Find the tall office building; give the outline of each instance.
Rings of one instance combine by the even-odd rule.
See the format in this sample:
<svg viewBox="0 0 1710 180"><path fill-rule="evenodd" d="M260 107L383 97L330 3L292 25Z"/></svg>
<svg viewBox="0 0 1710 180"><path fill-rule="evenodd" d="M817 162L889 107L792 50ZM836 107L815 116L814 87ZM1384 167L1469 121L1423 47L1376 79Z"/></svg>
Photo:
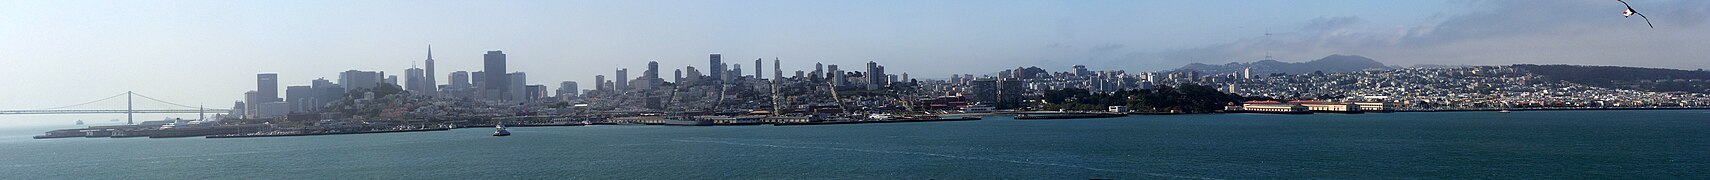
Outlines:
<svg viewBox="0 0 1710 180"><path fill-rule="evenodd" d="M282 100L279 97L278 78L276 73L262 73L257 75L257 82L258 102L277 102Z"/></svg>
<svg viewBox="0 0 1710 180"><path fill-rule="evenodd" d="M522 94L524 95L521 101L526 100L541 99L545 98L547 93L546 89L544 85L527 85L523 87L524 91Z"/></svg>
<svg viewBox="0 0 1710 180"><path fill-rule="evenodd" d="M882 67L875 62L870 61L867 64L867 72L866 76L865 76L867 80L866 87L867 90L876 90L882 87L887 78L883 72Z"/></svg>
<svg viewBox="0 0 1710 180"><path fill-rule="evenodd" d="M344 86L345 91L356 91L356 89L372 89L383 81L383 77L380 77L380 72L364 72L364 70L344 70L344 72L340 72L339 77L339 86Z"/></svg>
<svg viewBox="0 0 1710 180"><path fill-rule="evenodd" d="M471 72L470 75L472 87L478 91L484 91L485 87L486 87L484 82L486 81L485 74L483 71L478 71L474 72ZM478 98L484 94L476 94Z"/></svg>
<svg viewBox="0 0 1710 180"><path fill-rule="evenodd" d="M1241 74L1241 79L1249 79L1253 77L1251 74L1252 67L1247 67L1245 68L1244 68Z"/></svg>
<svg viewBox="0 0 1710 180"><path fill-rule="evenodd" d="M416 68L410 68L406 69L405 84L405 90L410 91L415 94L432 94L432 91L428 90L431 85L426 83L426 75L424 69Z"/></svg>
<svg viewBox="0 0 1710 180"><path fill-rule="evenodd" d="M1072 66L1073 71L1072 72L1074 76L1090 76L1092 75L1091 71L1089 71L1085 65L1076 65Z"/></svg>
<svg viewBox="0 0 1710 180"><path fill-rule="evenodd" d="M508 72L506 68L506 55L501 51L488 51L484 56L484 71L486 74L482 87L485 99L502 101L511 99L510 93L511 81L505 72Z"/></svg>
<svg viewBox="0 0 1710 180"><path fill-rule="evenodd" d="M684 71L686 73L681 80L690 83L699 83L705 78L702 73L695 68L691 66L687 66ZM684 82L677 82L680 83L686 83Z"/></svg>
<svg viewBox="0 0 1710 180"><path fill-rule="evenodd" d="M449 75L449 81L450 79L449 87L453 88L462 89L473 88L470 82L471 78L468 71L455 71Z"/></svg>
<svg viewBox="0 0 1710 180"><path fill-rule="evenodd" d="M613 81L609 80L604 81L606 82L602 82L602 86L604 86L608 88L607 90L610 91L612 90L611 87L613 87Z"/></svg>
<svg viewBox="0 0 1710 180"><path fill-rule="evenodd" d="M286 89L286 101L290 107L290 112L311 112L315 110L315 107L319 107L320 100L317 98L317 94L311 86L288 86Z"/></svg>
<svg viewBox="0 0 1710 180"><path fill-rule="evenodd" d="M718 71L723 71L721 76L714 79L718 79L718 80L727 82L733 80L735 77L740 75L737 73L731 73L730 71L731 69L740 68L738 67L733 67L729 64L722 64L720 65L721 69ZM740 66L739 63L738 66Z"/></svg>
<svg viewBox="0 0 1710 180"><path fill-rule="evenodd" d="M312 81L311 86L314 92L314 97L318 102L309 105L316 107L323 107L330 103L341 99L346 96L346 89L323 78L319 78Z"/></svg>
<svg viewBox="0 0 1710 180"><path fill-rule="evenodd" d="M629 86L629 81L627 73L627 68L620 68L615 71L614 88L619 92L624 92L628 90Z"/></svg>
<svg viewBox="0 0 1710 180"><path fill-rule="evenodd" d="M604 91L609 90L610 87L605 86L604 82L607 81L604 79L606 79L604 75L596 75L595 78L595 84L596 86L594 90L599 91Z"/></svg>
<svg viewBox="0 0 1710 180"><path fill-rule="evenodd" d="M713 53L709 55L709 76L716 81L720 79L724 78L722 71L726 71L723 63L721 59L721 54L717 53Z"/></svg>
<svg viewBox="0 0 1710 180"><path fill-rule="evenodd" d="M740 70L741 66L740 64L735 64L732 68L730 73L726 76L734 76L726 79L727 81L736 79L737 78L744 76L741 69Z"/></svg>
<svg viewBox="0 0 1710 180"><path fill-rule="evenodd" d="M814 69L809 76L810 79L818 80L823 78L822 77L827 73L824 71L824 66L822 63L818 63L816 62L814 67L816 67Z"/></svg>
<svg viewBox="0 0 1710 180"><path fill-rule="evenodd" d="M843 86L845 82L846 78L842 78L845 76L841 70L839 70L838 65L828 65L826 69L828 74L824 76L834 84L834 86Z"/></svg>
<svg viewBox="0 0 1710 180"><path fill-rule="evenodd" d="M534 98L525 93L530 93L530 89L525 89L527 88L526 81L526 74L522 72L514 72L506 74L509 81L508 93L511 101L519 102L528 100Z"/></svg>
<svg viewBox="0 0 1710 180"><path fill-rule="evenodd" d="M840 70L836 70L836 68L832 68L832 72L833 74L831 75L834 86L840 87L845 86L848 84L848 80L847 75L844 71Z"/></svg>
<svg viewBox="0 0 1710 180"><path fill-rule="evenodd" d="M559 87L556 91L556 96L566 97L577 96L578 90L577 83L574 81L562 81Z"/></svg>
<svg viewBox="0 0 1710 180"><path fill-rule="evenodd" d="M757 58L754 62L754 64L755 68L753 69L755 73L755 78L764 78L763 73L763 58Z"/></svg>
<svg viewBox="0 0 1710 180"><path fill-rule="evenodd" d="M434 60L432 56L431 45L429 45L428 48L426 63L426 70L424 74L426 87L425 85L427 95L435 95L438 90L435 71L435 64Z"/></svg>
<svg viewBox="0 0 1710 180"><path fill-rule="evenodd" d="M676 71L675 69L675 74L672 82L675 83L683 83L684 77L683 70L681 69L677 69Z"/></svg>
<svg viewBox="0 0 1710 180"><path fill-rule="evenodd" d="M243 117L248 118L255 118L257 106L261 101L257 91L251 90L253 91L248 91L244 94L245 100L244 99L245 104ZM135 124L132 122L127 122L127 124Z"/></svg>
<svg viewBox="0 0 1710 180"><path fill-rule="evenodd" d="M659 69L657 61L650 61L647 66L648 66L646 71L644 72L643 77L648 78L663 78L659 76Z"/></svg>

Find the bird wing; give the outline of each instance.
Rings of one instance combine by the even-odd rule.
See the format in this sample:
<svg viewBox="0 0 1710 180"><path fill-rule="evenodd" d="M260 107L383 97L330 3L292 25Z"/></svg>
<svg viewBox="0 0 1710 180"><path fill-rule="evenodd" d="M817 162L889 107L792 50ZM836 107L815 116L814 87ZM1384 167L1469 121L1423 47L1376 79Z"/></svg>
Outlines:
<svg viewBox="0 0 1710 180"><path fill-rule="evenodd" d="M1625 14L1628 13L1639 15L1640 17L1646 21L1648 27L1653 28L1654 28L1654 25L1650 22L1646 16L1633 9L1632 8L1628 3L1623 0L1616 0L1621 3L1626 7L1627 11L1623 13L1626 16L1631 16Z"/></svg>
<svg viewBox="0 0 1710 180"><path fill-rule="evenodd" d="M1654 26L1648 19L1648 17L1647 17L1641 13L1636 12L1638 11L1634 11L1633 10L1634 14L1641 16L1642 20L1643 18L1647 24L1648 27L1653 28L1654 28Z"/></svg>

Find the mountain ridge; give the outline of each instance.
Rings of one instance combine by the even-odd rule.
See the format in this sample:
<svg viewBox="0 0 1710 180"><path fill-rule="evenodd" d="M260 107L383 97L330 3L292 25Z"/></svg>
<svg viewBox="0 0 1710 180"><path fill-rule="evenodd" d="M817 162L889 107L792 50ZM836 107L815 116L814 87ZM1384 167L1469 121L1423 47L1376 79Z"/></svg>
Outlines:
<svg viewBox="0 0 1710 180"><path fill-rule="evenodd" d="M1329 73L1358 71L1370 69L1393 69L1393 68L1375 60L1357 55L1349 55L1335 54L1318 59L1305 62L1285 62L1274 60L1260 60L1248 63L1234 62L1218 65L1199 63L1192 63L1170 71L1196 71L1207 74L1221 74L1238 73L1248 68L1252 68L1252 75L1257 76L1262 76L1266 74L1280 73L1291 74L1302 74L1318 72Z"/></svg>

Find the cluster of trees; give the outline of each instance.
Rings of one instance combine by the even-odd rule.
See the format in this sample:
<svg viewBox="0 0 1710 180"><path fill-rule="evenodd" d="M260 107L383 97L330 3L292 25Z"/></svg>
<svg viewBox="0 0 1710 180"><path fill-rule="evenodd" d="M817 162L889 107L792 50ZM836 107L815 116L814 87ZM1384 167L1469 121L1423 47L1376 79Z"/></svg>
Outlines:
<svg viewBox="0 0 1710 180"><path fill-rule="evenodd" d="M1045 91L1039 106L1044 109L1085 110L1094 111L1103 110L1110 106L1126 106L1133 110L1145 112L1161 112L1204 113L1222 110L1224 105L1235 103L1248 99L1239 95L1224 93L1214 88L1193 84L1183 84L1178 87L1163 85L1151 89L1127 90L1105 93L1096 93L1083 89L1073 88Z"/></svg>

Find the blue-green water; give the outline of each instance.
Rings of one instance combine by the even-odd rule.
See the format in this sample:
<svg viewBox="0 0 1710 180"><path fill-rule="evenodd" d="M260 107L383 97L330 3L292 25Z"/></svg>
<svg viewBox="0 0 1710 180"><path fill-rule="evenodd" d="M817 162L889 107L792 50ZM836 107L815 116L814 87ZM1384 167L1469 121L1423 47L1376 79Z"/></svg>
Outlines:
<svg viewBox="0 0 1710 180"><path fill-rule="evenodd" d="M1584 178L1659 179L1710 178L1710 110L1668 110L1664 111L1530 111L1510 113L1478 112L1289 115L1238 114L1146 116L1104 119L1021 121L995 116L979 121L806 126L665 127L657 126L513 127L514 137L491 137L491 129L466 129L438 132L263 138L216 139L80 138L35 140L28 137L54 127L0 128L0 179L295 179L304 178L517 179L561 178L608 179L994 179L998 178L1053 179L1118 178L1126 179L1397 178L1516 178L1539 179Z"/></svg>

